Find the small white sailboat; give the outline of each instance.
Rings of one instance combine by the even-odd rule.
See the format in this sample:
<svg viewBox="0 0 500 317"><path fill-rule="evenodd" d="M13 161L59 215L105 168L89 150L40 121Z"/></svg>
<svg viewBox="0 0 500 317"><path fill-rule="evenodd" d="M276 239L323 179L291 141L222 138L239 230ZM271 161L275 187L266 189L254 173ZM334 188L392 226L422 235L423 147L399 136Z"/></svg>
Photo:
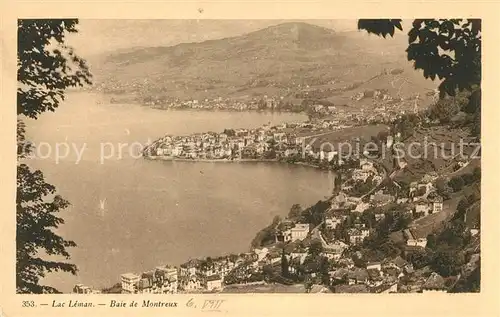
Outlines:
<svg viewBox="0 0 500 317"><path fill-rule="evenodd" d="M99 203L99 212L100 216L104 216L105 211L106 209L105 205L106 203L106 199L102 200L100 200Z"/></svg>

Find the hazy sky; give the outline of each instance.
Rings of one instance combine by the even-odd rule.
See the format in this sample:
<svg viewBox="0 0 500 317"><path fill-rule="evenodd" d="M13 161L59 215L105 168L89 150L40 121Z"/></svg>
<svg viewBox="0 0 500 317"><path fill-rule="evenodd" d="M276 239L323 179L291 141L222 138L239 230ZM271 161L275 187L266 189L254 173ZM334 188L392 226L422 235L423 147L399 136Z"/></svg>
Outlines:
<svg viewBox="0 0 500 317"><path fill-rule="evenodd" d="M169 46L189 42L198 42L211 39L216 39L240 35L273 25L292 21L290 20L202 20L80 20L79 28L80 32L76 34L71 34L68 38L68 43L76 49L79 55L86 57L105 52L121 49L144 46ZM339 31L353 31L357 29L357 20L309 20L305 22L330 28Z"/></svg>

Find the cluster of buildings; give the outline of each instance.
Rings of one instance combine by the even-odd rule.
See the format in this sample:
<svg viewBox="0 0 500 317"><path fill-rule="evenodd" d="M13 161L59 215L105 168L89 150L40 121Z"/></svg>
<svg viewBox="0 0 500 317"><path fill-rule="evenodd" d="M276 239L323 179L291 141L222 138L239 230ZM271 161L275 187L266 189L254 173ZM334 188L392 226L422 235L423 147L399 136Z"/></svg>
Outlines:
<svg viewBox="0 0 500 317"><path fill-rule="evenodd" d="M443 211L443 198L437 194L434 184L438 176L432 173L425 175L420 181L412 183L407 194L399 192L397 198L394 193L387 192L382 188L362 197L353 197L346 193L351 189L350 180L355 179L361 182L369 177L376 177L381 178L373 164L364 160L360 160L359 166L352 169L352 178L342 184L340 191L329 200L330 208L325 212L324 225L324 230L333 231L342 224L346 234L342 241L350 245L359 245L372 233L372 229L367 227L367 223L362 223L360 216L364 211L369 210L373 211L375 223L381 221L386 217L386 206L390 207L390 210L399 210L413 219L424 217ZM427 243L427 238L420 235L418 231L411 228L399 232L402 241L409 247L417 247L424 248ZM352 221L346 223L348 216ZM379 182L375 182L373 186L378 186Z"/></svg>
<svg viewBox="0 0 500 317"><path fill-rule="evenodd" d="M274 109L276 103L275 99L267 98L264 99L264 106L260 104L258 99L253 99L249 101L234 100L220 97L219 98L199 100L198 99L186 100L174 99L172 100L156 98L147 98L144 102L146 105L163 109L186 109L209 110L223 110L240 111Z"/></svg>
<svg viewBox="0 0 500 317"><path fill-rule="evenodd" d="M170 266L162 266L158 267L153 270L139 274L131 273L126 273L121 275L121 293L141 293L164 294L216 292L221 291L224 287L227 276L242 270L245 266L250 265L252 269L247 272L249 275L262 271L262 260L265 255L257 249L251 252L215 258L198 259L194 259L182 264L178 267Z"/></svg>
<svg viewBox="0 0 500 317"><path fill-rule="evenodd" d="M417 292L446 292L454 282L426 268L416 270L400 256L378 262L368 262L364 267L354 263L364 255L352 255L351 248L361 244L374 232L372 224L368 225L366 219L362 219L362 213L369 209L374 210L375 223L385 219L384 207L389 205L397 207L416 218L442 212L444 199L437 194L435 184L438 175L431 173L426 175L419 181L410 184L408 193L399 192L397 197L384 189L379 189L361 197L355 197L348 194L352 187L371 179L377 188L386 175L376 167L373 161L360 158L359 165L351 168L347 174L351 177L341 185L340 190L328 200L329 207L324 214L321 225L315 225L296 219L283 219L274 229L274 243L242 254L212 258L191 260L177 267L169 266L160 266L150 271L139 274L129 273L121 275L121 292L129 293L171 294L181 292L220 292L228 285L239 284L266 283L266 269L280 267L285 257L290 274L306 273L314 278L319 273L304 267L310 254L310 241L319 240L322 246L321 256L329 260L329 286L334 287L336 292L347 293L371 292L376 293ZM268 125L255 129L243 129L227 130L222 133L206 133L180 137L166 136L158 140L150 146L151 155L178 158L201 159L234 159L237 152L240 158L261 156L272 149L279 157L300 154L298 147L311 133L333 128L337 122L327 121L314 122L285 124L272 127ZM400 232L408 249L426 248L427 238L421 236L411 227ZM321 152L305 147L306 154L323 160L332 161L331 153ZM86 294L92 291L82 285L77 285L74 292ZM329 234L339 227L346 233L340 236Z"/></svg>
<svg viewBox="0 0 500 317"><path fill-rule="evenodd" d="M322 118L334 117L342 121L350 124L363 123L389 123L405 114L410 109L408 104L404 101L389 99L385 99L380 101L375 101L368 107L364 106L348 107L346 105L342 106L334 106L330 105L314 104L310 106L308 113L313 115L313 117Z"/></svg>
<svg viewBox="0 0 500 317"><path fill-rule="evenodd" d="M409 263L400 256L391 259L387 259L381 262L368 262L365 268L354 267L352 263L347 263L346 267L333 269L329 273L331 281L334 286L335 292L340 293L417 293L435 292L446 293L457 279L445 279L438 274L430 271L428 267L417 270Z"/></svg>
<svg viewBox="0 0 500 317"><path fill-rule="evenodd" d="M207 264L207 260L192 260L183 264L177 268L170 268L170 272L163 267L139 275L128 273L121 275L121 285L122 293L131 294L142 293L160 294L221 292L226 285L237 284L266 284L263 273L264 267L281 266L282 256L282 251L271 247L265 248L255 249L251 252L235 255L233 260L228 257L222 257L214 260ZM426 268L416 270L405 260L400 256L379 262L368 262L364 268L356 267L352 258L341 256L349 245L341 243L336 243L330 248L325 248L321 254L333 263L328 272L330 286L338 293L369 293L428 292L446 292L450 287L451 282ZM293 248L289 249L286 254L289 274L296 274L305 261L308 255L308 248L297 245ZM79 283L75 288L74 293L85 294L93 293L85 289ZM312 278L316 277L317 272L309 272Z"/></svg>
<svg viewBox="0 0 500 317"><path fill-rule="evenodd" d="M355 101L359 101L366 98L371 98L376 100L380 100L389 101L396 100L389 94L387 89L376 89L374 90L367 90L361 91L351 96L351 99ZM400 98L395 99L397 100L401 101L404 99Z"/></svg>
<svg viewBox="0 0 500 317"><path fill-rule="evenodd" d="M316 226L297 219L284 219L273 228L275 242L265 247L255 248L250 252L213 258L191 260L178 266L159 266L154 269L140 274L128 273L121 275L121 293L144 293L159 294L221 292L227 285L256 284L267 284L266 270L272 269L277 270L283 265L283 258L287 259L289 274L307 274L313 278L317 277L319 273L313 269L308 269L311 241L316 240L321 242L322 247L320 255L328 260L329 287L340 293L358 293L362 292L383 293L408 292L447 292L452 282L432 272L427 268L416 270L400 256L378 262L367 262L365 266L355 265L356 259L362 259L364 255L350 252L353 246L359 245L375 231L361 216L363 211L376 207L374 210L383 210L383 206L389 204L401 205L402 210L415 214L420 212L422 201L426 200L429 211L423 216L443 210L442 198L435 194L435 188L432 184L436 180L435 175L429 174L416 183L411 184L407 197L397 198L380 190L363 199L349 196L342 190L329 200L329 206L324 214L322 223ZM409 249L424 248L427 243L426 237L420 237L415 230L409 228L400 232ZM349 174L365 180L365 172L378 176L377 168L369 161L360 159L359 166L351 168L359 172ZM281 130L288 128L284 126L269 133L274 138L288 138ZM92 293L91 289L82 285L77 285L73 292L84 294ZM341 236L327 234L336 230L340 225L346 234ZM385 213L375 213L375 221L384 220ZM234 136L246 137L243 131L235 130ZM217 135L207 134L216 139Z"/></svg>
<svg viewBox="0 0 500 317"><path fill-rule="evenodd" d="M279 230L276 234L276 243L287 242L285 249L289 272L294 275L300 271L304 272L304 265L309 254L309 247L304 247L303 240L318 239L323 244L323 249L320 255L328 259L330 266L328 273L330 286L334 288L337 293L361 293L365 292L378 293L419 292L447 292L453 282L451 282L426 268L415 270L411 264L400 256L377 262L367 262L364 268L355 264L355 257L362 258L361 254L352 254L348 251L351 246L361 243L372 231L356 219L352 228L348 228L348 239L344 241L340 240L334 240L327 242L319 228L311 228L309 224L296 223L289 226L278 225ZM257 255L253 263L249 263L246 271L243 271L243 275L256 273L266 265L276 267L281 265L282 251L274 246L254 250ZM330 229L334 229L343 222L348 216L329 213L324 220L325 226ZM421 247L425 247L418 238L412 237L412 230L404 230L409 236L407 243ZM300 234L294 234L292 238L283 241L282 238L292 234L294 228L300 229ZM314 278L320 273L313 271L308 272L306 267L305 272ZM290 220L284 220L284 223L290 223Z"/></svg>
<svg viewBox="0 0 500 317"><path fill-rule="evenodd" d="M122 293L126 293L130 294L141 293L166 294L172 294L177 293L178 285L178 271L176 267L166 266L159 266L153 270L145 272L141 274L127 273L121 275L121 285Z"/></svg>
<svg viewBox="0 0 500 317"><path fill-rule="evenodd" d="M374 163L366 159L361 159L359 168L357 168L353 169L351 179L354 181L361 181L366 182L366 181L370 176L374 177L377 183L381 181L382 179L374 165Z"/></svg>
<svg viewBox="0 0 500 317"><path fill-rule="evenodd" d="M209 258L202 260L198 259L194 259L180 265L179 271L180 277L179 291L184 292L210 292L222 290L225 277L234 269L245 260L245 258L251 256L248 254L225 256L215 258Z"/></svg>
<svg viewBox="0 0 500 317"><path fill-rule="evenodd" d="M176 159L216 160L255 159L271 159L291 157L303 154L330 161L334 158L335 152L330 150L326 151L303 146L305 141L316 134L324 133L328 131L345 128L335 120L324 120L320 122L286 123L276 126L265 125L255 129L232 129L219 133L212 132L195 134L188 136L175 136L167 135L155 141L144 150L144 155L151 157L155 156Z"/></svg>

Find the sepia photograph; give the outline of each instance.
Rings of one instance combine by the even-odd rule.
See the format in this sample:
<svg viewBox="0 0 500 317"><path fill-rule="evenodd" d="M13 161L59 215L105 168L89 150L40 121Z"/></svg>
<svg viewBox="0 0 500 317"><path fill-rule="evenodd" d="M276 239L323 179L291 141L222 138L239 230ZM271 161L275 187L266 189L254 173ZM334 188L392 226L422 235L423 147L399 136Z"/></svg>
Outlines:
<svg viewBox="0 0 500 317"><path fill-rule="evenodd" d="M204 8L198 8L199 19L17 19L17 162L15 284L17 294L261 294L335 294L474 293L481 292L481 18L385 19L202 19ZM85 307L84 296L76 296L73 305ZM158 307L153 299L145 307Z"/></svg>

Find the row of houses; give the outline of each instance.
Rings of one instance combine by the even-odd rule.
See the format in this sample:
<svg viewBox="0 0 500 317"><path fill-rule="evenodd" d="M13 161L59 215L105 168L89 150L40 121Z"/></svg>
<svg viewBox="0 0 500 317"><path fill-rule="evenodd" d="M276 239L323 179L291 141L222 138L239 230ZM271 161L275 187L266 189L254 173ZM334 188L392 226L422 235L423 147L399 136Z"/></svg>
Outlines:
<svg viewBox="0 0 500 317"><path fill-rule="evenodd" d="M173 294L177 293L178 285L178 272L177 268L169 266L158 266L153 270L145 272L141 274L127 273L121 275L121 286L122 292L131 294L140 293L167 294Z"/></svg>
<svg viewBox="0 0 500 317"><path fill-rule="evenodd" d="M428 267L417 270L414 269L412 265L400 256L398 256L392 259L388 259L381 262L372 262L367 264L366 269L349 266L333 270L329 272L330 277L337 293L399 293L403 292L420 293L425 293L429 292L438 293L446 293L450 288L454 281L448 281L435 272L430 271Z"/></svg>
<svg viewBox="0 0 500 317"><path fill-rule="evenodd" d="M230 129L220 133L211 132L194 134L187 136L175 136L167 135L157 140L147 147L143 154L151 157L158 156L170 158L197 159L254 159L263 158L272 151L276 157L292 157L302 154L320 160L332 161L338 154L334 149L320 149L310 144L305 144L308 139L317 134L322 134L349 127L341 124L339 120L322 120L318 121L297 123L286 123L276 126L265 125L255 129Z"/></svg>

